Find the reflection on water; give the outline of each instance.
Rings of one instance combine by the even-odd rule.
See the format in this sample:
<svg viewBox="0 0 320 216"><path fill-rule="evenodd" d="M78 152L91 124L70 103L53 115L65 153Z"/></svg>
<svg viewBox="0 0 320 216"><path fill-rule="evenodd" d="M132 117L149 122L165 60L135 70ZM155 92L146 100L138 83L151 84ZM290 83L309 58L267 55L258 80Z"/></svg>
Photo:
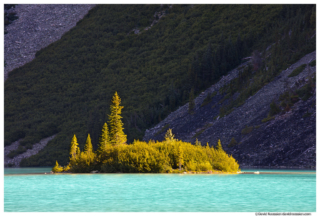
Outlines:
<svg viewBox="0 0 320 216"><path fill-rule="evenodd" d="M47 172L47 173L51 171L52 169L52 167L43 167L39 168L5 168L4 170L4 174L20 174L37 173L43 173Z"/></svg>

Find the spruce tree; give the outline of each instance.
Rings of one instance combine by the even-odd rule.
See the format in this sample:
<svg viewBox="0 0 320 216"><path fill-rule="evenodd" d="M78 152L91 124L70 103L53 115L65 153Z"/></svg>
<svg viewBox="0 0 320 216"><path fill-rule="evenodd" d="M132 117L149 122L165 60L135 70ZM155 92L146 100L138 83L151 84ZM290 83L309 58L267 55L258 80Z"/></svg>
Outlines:
<svg viewBox="0 0 320 216"><path fill-rule="evenodd" d="M98 154L100 154L106 150L107 146L111 145L107 123L104 123L102 130L101 137L100 135L99 141L98 152L97 150Z"/></svg>
<svg viewBox="0 0 320 216"><path fill-rule="evenodd" d="M174 139L175 141L174 136L172 132L172 129L169 128L166 133L165 136L165 140L168 141L174 141Z"/></svg>
<svg viewBox="0 0 320 216"><path fill-rule="evenodd" d="M93 151L93 149L91 139L90 134L88 134L86 142L84 148L84 152L88 153L92 153Z"/></svg>
<svg viewBox="0 0 320 216"><path fill-rule="evenodd" d="M194 85L195 89L197 89L201 88L203 80L201 80L201 70L199 58L197 53L194 59L192 64L193 72L195 78L194 79Z"/></svg>
<svg viewBox="0 0 320 216"><path fill-rule="evenodd" d="M211 83L213 75L213 60L211 48L211 44L209 41L206 52L203 55L201 67L202 76L202 80L205 85L205 87L209 85Z"/></svg>
<svg viewBox="0 0 320 216"><path fill-rule="evenodd" d="M121 100L116 91L113 97L112 102L112 103L110 107L111 111L111 113L109 116L110 135L110 139L113 146L114 145L125 144L127 140L127 136L124 134L123 129L123 124L121 120L121 111L123 107L124 106L120 106Z"/></svg>
<svg viewBox="0 0 320 216"><path fill-rule="evenodd" d="M90 135L89 133L84 147L84 154L86 154L87 162L89 166L93 161L94 159L94 156L92 144L90 136Z"/></svg>
<svg viewBox="0 0 320 216"><path fill-rule="evenodd" d="M220 151L224 151L223 150L220 139L219 138L217 145L216 146L216 150Z"/></svg>
<svg viewBox="0 0 320 216"><path fill-rule="evenodd" d="M70 150L70 162L74 161L76 156L78 145L76 136L75 133L71 141Z"/></svg>
<svg viewBox="0 0 320 216"><path fill-rule="evenodd" d="M195 143L196 146L200 146L201 148L201 143L202 142L198 141L197 137Z"/></svg>
<svg viewBox="0 0 320 216"><path fill-rule="evenodd" d="M189 114L194 114L195 107L194 96L194 89L192 88L190 92L189 99L189 108L188 110Z"/></svg>
<svg viewBox="0 0 320 216"><path fill-rule="evenodd" d="M76 152L75 161L78 162L80 160L81 152L79 147L77 147Z"/></svg>

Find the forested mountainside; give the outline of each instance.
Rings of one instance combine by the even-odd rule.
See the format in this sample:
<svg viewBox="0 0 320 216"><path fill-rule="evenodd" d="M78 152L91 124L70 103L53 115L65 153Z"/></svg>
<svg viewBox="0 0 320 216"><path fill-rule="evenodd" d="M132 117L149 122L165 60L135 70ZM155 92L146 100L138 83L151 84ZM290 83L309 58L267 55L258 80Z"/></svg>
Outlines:
<svg viewBox="0 0 320 216"><path fill-rule="evenodd" d="M39 51L33 61L11 72L5 84L5 146L20 139L21 150L30 148L42 139L56 134L55 138L50 141L47 146L36 155L22 161L21 166L52 166L57 159L64 166L67 162L71 138L76 134L81 148L84 144L87 132L91 134L93 147L96 148L101 129L108 116L108 108L113 94L116 90L122 99L124 128L130 144L134 139L142 139L146 129L152 127L189 100L189 96L196 95L217 82L232 69L237 67L245 57L252 56L252 66L244 67L237 83L228 87L229 95L233 95L235 101L240 105L279 75L281 71L315 49L315 5L97 5L89 13L58 41ZM236 104L232 103L221 110L221 116L231 114ZM251 80L256 74L260 75L255 83ZM253 83L250 89L244 88L249 83Z"/></svg>
<svg viewBox="0 0 320 216"><path fill-rule="evenodd" d="M230 88L238 78L245 65L250 64L244 64L233 70L226 76L195 99L195 109L191 115L188 103L184 105L154 127L146 131L144 140L162 140L166 129L171 128L177 139L188 142L215 145L219 138L228 154L232 154L241 166L258 166L315 168L316 164L316 101L315 80L316 70L315 65L316 53L312 52L284 70L269 83L265 85L258 91L240 104L236 103L242 92L236 92L230 95ZM259 79L260 74L256 73L246 85L247 90ZM225 113L224 108L233 106L230 112Z"/></svg>

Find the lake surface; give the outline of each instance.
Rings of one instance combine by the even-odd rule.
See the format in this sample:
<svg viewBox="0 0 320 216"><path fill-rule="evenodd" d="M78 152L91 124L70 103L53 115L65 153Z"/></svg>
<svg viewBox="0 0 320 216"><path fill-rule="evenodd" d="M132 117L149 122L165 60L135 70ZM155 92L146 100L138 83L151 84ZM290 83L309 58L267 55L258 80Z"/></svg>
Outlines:
<svg viewBox="0 0 320 216"><path fill-rule="evenodd" d="M55 174L53 175L4 175L4 212L11 212L293 212L316 212L316 174L264 175L222 175L190 174L186 175L180 174ZM47 168L39 168L38 172L33 168L34 173L51 171ZM13 173L13 170L5 169L5 173ZM17 170L21 173L27 169Z"/></svg>
<svg viewBox="0 0 320 216"><path fill-rule="evenodd" d="M41 173L50 172L52 169L52 167L42 167L40 168L6 168L5 167L4 172L5 176L7 174L24 174Z"/></svg>

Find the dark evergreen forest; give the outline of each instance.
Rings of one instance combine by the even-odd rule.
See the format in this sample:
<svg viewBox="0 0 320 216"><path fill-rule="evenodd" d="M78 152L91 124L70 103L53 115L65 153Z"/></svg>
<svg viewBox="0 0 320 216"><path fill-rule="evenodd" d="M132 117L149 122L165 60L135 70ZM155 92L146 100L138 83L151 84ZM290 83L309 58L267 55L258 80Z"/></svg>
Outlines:
<svg viewBox="0 0 320 216"><path fill-rule="evenodd" d="M188 102L190 91L196 96L242 62L244 57L252 56L254 50L263 51L272 44L271 55L268 61L271 69L261 82L249 94L253 94L263 84L270 81L279 71L305 54L315 50L315 5L173 5L173 7L156 5L99 5L94 8L72 29L58 41L39 51L33 61L11 72L5 84L5 146L23 137L21 144L25 150L43 138L56 134L58 135L38 154L22 161L21 166L52 166L57 159L61 165L67 165L70 140L76 133L80 147L84 146L87 133L91 135L93 148L97 149L101 129L109 114L108 110L113 93L117 91L122 98L124 131L128 138L128 143L143 137L145 130L161 121L171 112ZM159 17L153 15L162 10L165 15L153 26L148 30L143 30ZM235 92L239 86L234 85L229 91ZM140 34L134 34L133 29L140 29Z"/></svg>

